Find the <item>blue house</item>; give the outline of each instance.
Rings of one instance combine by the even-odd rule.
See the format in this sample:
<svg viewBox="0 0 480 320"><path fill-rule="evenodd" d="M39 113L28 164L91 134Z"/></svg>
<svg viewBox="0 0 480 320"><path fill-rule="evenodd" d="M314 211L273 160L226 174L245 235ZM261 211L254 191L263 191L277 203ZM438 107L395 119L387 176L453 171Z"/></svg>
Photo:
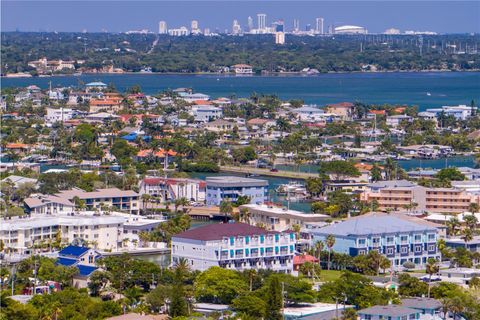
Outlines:
<svg viewBox="0 0 480 320"><path fill-rule="evenodd" d="M420 318L421 312L418 310L398 305L387 305L385 306L375 306L368 308L360 310L357 312L359 320L415 320Z"/></svg>
<svg viewBox="0 0 480 320"><path fill-rule="evenodd" d="M400 269L406 261L413 262L417 267L422 268L426 265L428 259L432 258L440 260L441 256L437 246L438 232L437 225L418 218L401 214L374 213L356 217L312 231L314 242L319 240L324 242L329 235L333 235L336 241L332 249L336 252L347 254L354 256L368 254L369 251L375 250L384 255L390 260L394 269Z"/></svg>
<svg viewBox="0 0 480 320"><path fill-rule="evenodd" d="M239 196L248 196L250 199L250 203L256 204L265 202L267 198L268 181L264 180L239 177L235 176L219 176L215 177L208 177L206 180L206 205L219 205L224 199L232 202L236 202Z"/></svg>
<svg viewBox="0 0 480 320"><path fill-rule="evenodd" d="M59 252L56 264L61 265L68 267L78 267L79 273L75 276L73 281L74 287L81 288L87 286L89 276L98 269L95 265L97 259L101 258L101 255L96 251L87 247L77 246L70 245L64 248Z"/></svg>

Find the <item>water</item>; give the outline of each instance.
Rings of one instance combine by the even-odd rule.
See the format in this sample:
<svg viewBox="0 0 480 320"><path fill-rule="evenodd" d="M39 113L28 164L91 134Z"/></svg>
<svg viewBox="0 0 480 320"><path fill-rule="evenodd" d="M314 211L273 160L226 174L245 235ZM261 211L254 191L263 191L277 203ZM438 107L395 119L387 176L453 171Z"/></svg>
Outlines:
<svg viewBox="0 0 480 320"><path fill-rule="evenodd" d="M257 179L267 180L269 184L268 189L269 196L272 201L286 207L288 203L284 197L280 197L276 195L275 190L279 185L288 183L294 179L281 178L266 176L253 177ZM290 202L290 209L311 213L311 203L307 202ZM245 177L241 174L225 173L193 173L190 175L194 178L201 179L203 180L210 176L222 176L233 175ZM304 180L297 180L302 183Z"/></svg>
<svg viewBox="0 0 480 320"><path fill-rule="evenodd" d="M303 99L306 103L323 104L345 101L359 101L375 104L397 104L418 105L421 110L426 108L447 105L470 104L472 99L480 102L480 72L405 72L403 73L363 73L323 74L315 76L236 76L214 75L176 75L154 74L126 74L122 75L102 74L74 76L61 76L42 78L2 78L1 83L3 87L36 85L44 89L48 88L50 80L53 86L75 86L81 82L101 81L105 83L112 83L121 91L136 84L140 85L145 93L154 94L170 88L191 87L196 91L208 94L214 97L226 96L249 97L253 91L259 94L276 94L283 100L296 99Z"/></svg>
<svg viewBox="0 0 480 320"><path fill-rule="evenodd" d="M456 156L452 157L439 159L433 159L425 160L419 159L403 160L397 161L401 168L407 171L414 170L418 168L427 169L441 169L447 167L470 167L474 168L476 165L474 156ZM311 173L317 173L319 169L319 165L307 164L305 165L296 166L292 165L275 165L280 170L293 171L297 171Z"/></svg>

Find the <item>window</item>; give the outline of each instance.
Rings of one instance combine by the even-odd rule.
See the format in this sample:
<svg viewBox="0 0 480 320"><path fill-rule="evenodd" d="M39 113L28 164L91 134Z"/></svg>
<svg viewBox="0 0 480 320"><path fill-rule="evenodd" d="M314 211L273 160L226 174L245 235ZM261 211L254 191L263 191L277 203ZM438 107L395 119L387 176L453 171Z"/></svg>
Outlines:
<svg viewBox="0 0 480 320"><path fill-rule="evenodd" d="M422 252L422 247L420 246L415 246L415 252Z"/></svg>
<svg viewBox="0 0 480 320"><path fill-rule="evenodd" d="M429 245L428 247L428 251L435 251L435 245Z"/></svg>
<svg viewBox="0 0 480 320"><path fill-rule="evenodd" d="M410 314L409 317L410 320L415 320L416 318L416 314Z"/></svg>
<svg viewBox="0 0 480 320"><path fill-rule="evenodd" d="M392 236L388 236L386 239L387 243L390 244L394 243L394 237Z"/></svg>
<svg viewBox="0 0 480 320"><path fill-rule="evenodd" d="M365 315L364 318L366 320L371 320L371 315Z"/></svg>
<svg viewBox="0 0 480 320"><path fill-rule="evenodd" d="M387 254L391 255L394 254L394 248L388 248L387 250Z"/></svg>
<svg viewBox="0 0 480 320"><path fill-rule="evenodd" d="M358 239L358 246L365 246L366 240L367 239Z"/></svg>
<svg viewBox="0 0 480 320"><path fill-rule="evenodd" d="M408 247L401 247L401 253L408 253Z"/></svg>
<svg viewBox="0 0 480 320"><path fill-rule="evenodd" d="M407 242L408 240L408 236L404 235L400 237L402 243L403 242Z"/></svg>
<svg viewBox="0 0 480 320"><path fill-rule="evenodd" d="M415 242L420 242L422 238L422 236L418 234L417 234L414 236Z"/></svg>

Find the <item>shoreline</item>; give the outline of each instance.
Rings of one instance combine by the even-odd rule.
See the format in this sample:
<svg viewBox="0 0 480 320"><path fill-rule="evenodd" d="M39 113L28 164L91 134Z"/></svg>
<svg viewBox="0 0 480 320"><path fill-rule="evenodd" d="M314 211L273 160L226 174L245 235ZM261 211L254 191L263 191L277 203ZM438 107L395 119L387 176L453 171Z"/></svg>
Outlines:
<svg viewBox="0 0 480 320"><path fill-rule="evenodd" d="M476 73L480 72L480 69L464 70L442 70L434 69L432 70L394 70L372 71L335 71L323 72L316 74L308 74L300 72L268 72L256 74L231 74L208 72L194 72L190 73L178 72L129 72L115 73L117 72L107 73L86 72L79 74L62 74L39 76L11 74L11 76L5 75L0 76L1 79L21 79L30 78L34 79L41 78L80 77L84 75L90 76L95 75L101 76L106 75L110 76L115 75L121 76L124 75L144 75L148 76L155 75L161 75L170 76L174 75L191 76L207 76L230 77L279 77L283 76L302 77L313 77L332 74L383 74L406 73L418 74L439 73Z"/></svg>

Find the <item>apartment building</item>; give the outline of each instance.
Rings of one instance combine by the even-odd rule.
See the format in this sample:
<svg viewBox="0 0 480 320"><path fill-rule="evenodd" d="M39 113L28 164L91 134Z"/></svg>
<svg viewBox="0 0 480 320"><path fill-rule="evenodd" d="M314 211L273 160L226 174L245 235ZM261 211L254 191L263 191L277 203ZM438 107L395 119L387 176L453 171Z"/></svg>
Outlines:
<svg viewBox="0 0 480 320"><path fill-rule="evenodd" d="M177 199L184 198L190 201L201 202L205 202L205 195L206 185L205 181L196 179L176 178L147 177L146 177L139 183L139 191L140 195L147 194L157 197L161 197L162 202L169 201L173 201Z"/></svg>
<svg viewBox="0 0 480 320"><path fill-rule="evenodd" d="M213 266L217 266L240 271L250 269L267 269L284 273L291 273L293 269L293 259L296 240L294 232L281 232L271 231L241 223L220 223L192 229L176 235L172 237L172 264L176 263L181 259L186 259L192 269L203 271Z"/></svg>
<svg viewBox="0 0 480 320"><path fill-rule="evenodd" d="M206 180L206 205L219 205L224 199L233 202L237 201L239 196L248 196L250 199L250 203L261 203L265 202L267 195L268 181L264 180L239 177L235 176L218 176L214 177L208 177Z"/></svg>
<svg viewBox="0 0 480 320"><path fill-rule="evenodd" d="M56 214L68 214L74 211L75 206L74 203L67 199L60 197L52 195L38 195L40 196L30 197L24 200L24 204L25 212L31 214L36 214L34 215L43 214L49 215Z"/></svg>
<svg viewBox="0 0 480 320"><path fill-rule="evenodd" d="M31 249L35 244L46 243L56 237L57 232L60 232L63 243L72 243L76 238L95 243L95 247L102 250L117 250L121 245L123 237L123 230L124 218L113 216L73 215L39 215L27 218L14 218L0 222L0 238L3 242L6 248L10 248L14 253L23 254L27 254L31 253Z"/></svg>
<svg viewBox="0 0 480 320"><path fill-rule="evenodd" d="M332 218L330 216L321 214L310 214L285 208L271 206L264 204L247 204L239 206L240 210L243 209L247 210L248 223L252 225L261 225L265 227L265 229L275 231L281 231L292 230L294 225L298 225L302 228L308 228L312 225L324 224L325 221Z"/></svg>
<svg viewBox="0 0 480 320"><path fill-rule="evenodd" d="M74 189L61 191L55 196L72 201L76 197L84 201L88 210L92 210L99 209L103 206L114 207L120 210L135 214L139 214L139 194L131 190L122 190L115 188L97 189L91 192L87 192L78 188L72 188Z"/></svg>
<svg viewBox="0 0 480 320"><path fill-rule="evenodd" d="M480 203L480 196L466 191L460 188L426 188L405 180L397 181L383 181L367 185L368 189L361 194L361 200L368 203L377 202L379 211L386 211L390 210L394 211L411 210L421 212L458 213L467 212L471 203Z"/></svg>
<svg viewBox="0 0 480 320"><path fill-rule="evenodd" d="M420 268L424 267L430 257L440 261L440 253L437 247L437 241L439 237L439 226L435 224L415 217L397 214L374 213L356 217L315 230L311 230L315 242L319 240L324 242L329 235L333 235L336 240L332 250L341 253L348 254L354 256L368 254L368 252L374 250L386 256L391 262L394 269L400 269L406 261L413 262L416 266Z"/></svg>

